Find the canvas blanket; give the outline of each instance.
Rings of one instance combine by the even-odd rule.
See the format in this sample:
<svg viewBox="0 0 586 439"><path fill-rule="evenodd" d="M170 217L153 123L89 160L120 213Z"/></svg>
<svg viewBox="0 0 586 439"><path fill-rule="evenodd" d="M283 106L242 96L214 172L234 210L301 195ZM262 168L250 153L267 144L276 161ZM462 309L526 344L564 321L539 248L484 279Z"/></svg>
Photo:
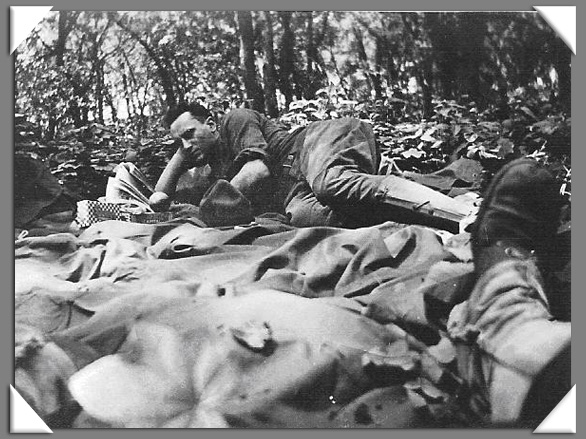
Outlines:
<svg viewBox="0 0 586 439"><path fill-rule="evenodd" d="M467 234L450 236L427 228L390 223L354 230L320 227L296 229L272 220L221 230L184 219L155 225L108 221L95 224L79 234L64 232L20 239L15 244L15 383L18 391L52 428L147 427L331 428L340 427L384 427L411 428L472 425L475 419L461 397L463 386L455 371L453 348L444 336L444 324L451 306L464 299L470 288L472 266Z"/></svg>

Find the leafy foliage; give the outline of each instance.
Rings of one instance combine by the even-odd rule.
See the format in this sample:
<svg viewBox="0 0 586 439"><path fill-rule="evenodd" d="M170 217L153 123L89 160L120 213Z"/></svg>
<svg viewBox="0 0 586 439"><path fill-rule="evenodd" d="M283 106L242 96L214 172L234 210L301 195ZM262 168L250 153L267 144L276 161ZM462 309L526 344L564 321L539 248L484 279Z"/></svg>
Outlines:
<svg viewBox="0 0 586 439"><path fill-rule="evenodd" d="M391 101L358 102L339 98L334 94L318 94L318 99L297 101L291 105L290 109L280 120L292 128L305 125L313 121L347 116L360 118L371 123L380 145L382 153L381 174L399 171L410 171L426 173L438 170L460 157L466 157L480 161L487 172L487 180L506 161L523 156L531 156L547 165L569 186L571 173L571 119L562 114L552 115L544 111L539 100L523 102L515 92L511 97L512 117L502 121L496 120L498 108L492 107L482 112L472 103L461 105L453 101L435 100L434 113L429 121L410 121L405 117L398 118L393 108L409 108L409 103L403 99L399 103Z"/></svg>
<svg viewBox="0 0 586 439"><path fill-rule="evenodd" d="M434 114L430 121L409 121L405 116L396 124L397 117L387 102L374 101L361 103L318 92L318 98L310 100L299 100L292 103L289 111L278 119L291 130L315 121L344 117L357 117L371 123L381 148L382 158L379 172L383 174L405 171L427 173L439 170L461 156L478 160L486 170L488 178L508 160L523 156L531 156L545 164L559 177L565 195L569 198L571 191L570 119L561 114L544 115L529 103L523 103L516 97L511 98L518 109L512 118L501 121L493 120L495 108L480 112L472 105L460 105L453 101L435 101ZM105 185L115 166L122 161L135 162L154 183L176 148L175 142L164 129L158 126L148 127L140 138L134 136L122 127L93 123L66 131L59 139L45 142L38 136L41 130L18 114L16 128L17 150L25 151L46 161L57 177L70 189L89 199L94 199L105 194Z"/></svg>
<svg viewBox="0 0 586 439"><path fill-rule="evenodd" d="M568 94L569 51L536 13L408 13L363 11L263 12L252 11L255 64L253 74L264 79L273 72L279 120L291 129L318 120L350 116L371 122L382 150L381 173L408 171L426 173L435 171L461 156L480 161L489 176L510 158L529 155L549 165L559 177L569 198L571 183L570 117L567 106ZM86 199L103 195L108 175L119 161L134 161L154 182L175 148L174 143L160 126L160 116L167 106L182 100L199 100L218 114L252 103L243 82L242 37L234 11L181 11L141 12L55 11L19 48L15 56L16 150L43 158L62 182ZM272 54L263 38L270 25Z"/></svg>

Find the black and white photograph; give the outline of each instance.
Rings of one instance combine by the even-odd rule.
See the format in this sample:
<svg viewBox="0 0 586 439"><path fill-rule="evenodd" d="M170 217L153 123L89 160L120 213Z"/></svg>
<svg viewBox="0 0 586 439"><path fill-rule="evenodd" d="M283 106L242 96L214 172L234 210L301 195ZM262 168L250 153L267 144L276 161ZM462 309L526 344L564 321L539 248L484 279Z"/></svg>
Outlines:
<svg viewBox="0 0 586 439"><path fill-rule="evenodd" d="M49 429L522 429L534 432L574 387L571 364L572 49L539 11L209 10L54 10L50 11L11 53L14 69L13 211L14 215L14 389Z"/></svg>

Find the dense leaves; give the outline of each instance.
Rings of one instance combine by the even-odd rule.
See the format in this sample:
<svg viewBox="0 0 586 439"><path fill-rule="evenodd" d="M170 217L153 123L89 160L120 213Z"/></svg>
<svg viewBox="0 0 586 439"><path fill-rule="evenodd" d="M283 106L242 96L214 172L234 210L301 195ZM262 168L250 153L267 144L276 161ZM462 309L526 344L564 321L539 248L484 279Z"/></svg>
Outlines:
<svg viewBox="0 0 586 439"><path fill-rule="evenodd" d="M42 157L62 182L86 199L101 196L113 167L122 160L134 162L155 181L176 146L160 125L160 118L166 107L183 100L198 100L218 114L243 106L265 109L291 129L318 120L350 116L372 122L382 153L380 173L408 171L431 173L462 156L480 161L489 176L508 159L529 155L549 165L559 177L568 198L571 187L569 89L570 51L536 13L407 13L360 11L254 11L239 16L235 11L182 11L140 12L61 11L52 13L18 49L15 55L16 151Z"/></svg>
<svg viewBox="0 0 586 439"><path fill-rule="evenodd" d="M524 105L514 118L498 121L493 120L492 109L481 113L473 106L463 106L451 101L435 101L434 115L430 121L408 121L406 117L400 123L392 123L395 119L389 108L380 102L360 103L343 99L335 100L325 95L316 99L295 101L280 119L283 124L292 129L314 121L348 116L361 118L372 124L382 152L380 174L407 171L426 173L438 170L460 157L475 158L485 167L489 178L505 161L522 156L531 156L549 166L560 179L565 195L569 198L571 187L570 119L561 114L547 116L540 120L530 108ZM135 162L152 181L156 180L176 147L175 142L163 128L155 126L146 130L142 138L136 138L121 127L92 123L82 127L68 130L58 140L42 141L38 127L19 116L16 129L17 151L29 153L46 161L55 174L65 185L85 198L94 199L104 194L106 181L116 165L123 161Z"/></svg>

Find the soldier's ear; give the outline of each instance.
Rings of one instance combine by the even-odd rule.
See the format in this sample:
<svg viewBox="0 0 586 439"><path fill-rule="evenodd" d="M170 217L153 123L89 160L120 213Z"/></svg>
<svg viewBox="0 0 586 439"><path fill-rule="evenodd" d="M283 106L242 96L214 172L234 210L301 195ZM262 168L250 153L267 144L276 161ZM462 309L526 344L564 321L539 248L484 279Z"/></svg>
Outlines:
<svg viewBox="0 0 586 439"><path fill-rule="evenodd" d="M212 118L211 116L206 119L206 123L209 127L212 132L215 132L217 128L217 124L213 117Z"/></svg>

